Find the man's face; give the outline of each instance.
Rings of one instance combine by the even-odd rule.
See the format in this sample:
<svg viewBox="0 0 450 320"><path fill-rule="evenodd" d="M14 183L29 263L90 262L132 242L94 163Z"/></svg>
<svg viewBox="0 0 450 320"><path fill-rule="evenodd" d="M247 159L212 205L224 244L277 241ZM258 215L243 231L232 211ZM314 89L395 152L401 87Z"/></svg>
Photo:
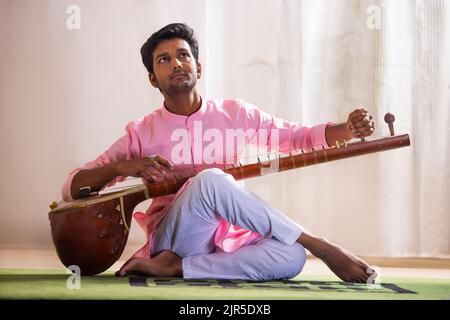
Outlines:
<svg viewBox="0 0 450 320"><path fill-rule="evenodd" d="M159 88L164 94L173 95L181 94L190 92L195 86L197 81L201 75L201 67L200 63L197 64L188 43L184 39L175 38L161 41L153 52L153 68L154 72L149 75L149 79L153 86Z"/></svg>

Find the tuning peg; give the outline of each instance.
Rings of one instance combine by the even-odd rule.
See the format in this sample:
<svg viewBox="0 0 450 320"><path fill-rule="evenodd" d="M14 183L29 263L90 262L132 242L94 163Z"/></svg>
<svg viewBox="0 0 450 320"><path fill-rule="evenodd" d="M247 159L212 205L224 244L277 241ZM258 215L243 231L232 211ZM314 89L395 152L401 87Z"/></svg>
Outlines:
<svg viewBox="0 0 450 320"><path fill-rule="evenodd" d="M395 116L392 114L391 113L387 113L384 118L384 121L388 124L391 136L394 136L394 130L393 123L395 120Z"/></svg>

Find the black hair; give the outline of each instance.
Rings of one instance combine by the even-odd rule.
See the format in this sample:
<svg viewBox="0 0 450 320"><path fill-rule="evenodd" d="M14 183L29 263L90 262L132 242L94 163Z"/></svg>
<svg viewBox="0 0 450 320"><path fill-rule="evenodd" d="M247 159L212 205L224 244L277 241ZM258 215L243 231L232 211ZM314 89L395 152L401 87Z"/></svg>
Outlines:
<svg viewBox="0 0 450 320"><path fill-rule="evenodd" d="M151 35L141 48L141 54L143 63L149 73L153 73L153 52L159 43L165 40L176 38L184 39L189 45L192 53L197 63L198 63L198 55L199 51L198 42L194 35L194 31L187 24L181 23L174 23L165 26Z"/></svg>

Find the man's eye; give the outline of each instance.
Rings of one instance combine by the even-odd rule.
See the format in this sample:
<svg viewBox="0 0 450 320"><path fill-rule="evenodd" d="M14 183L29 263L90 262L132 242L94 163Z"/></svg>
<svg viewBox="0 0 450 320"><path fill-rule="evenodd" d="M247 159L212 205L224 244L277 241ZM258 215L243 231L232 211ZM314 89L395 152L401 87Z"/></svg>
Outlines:
<svg viewBox="0 0 450 320"><path fill-rule="evenodd" d="M189 56L186 52L182 52L182 54L181 52L179 56L185 58L183 57L188 57Z"/></svg>
<svg viewBox="0 0 450 320"><path fill-rule="evenodd" d="M163 58L160 58L158 62L160 63L164 63L167 62L167 58L165 57L161 57Z"/></svg>

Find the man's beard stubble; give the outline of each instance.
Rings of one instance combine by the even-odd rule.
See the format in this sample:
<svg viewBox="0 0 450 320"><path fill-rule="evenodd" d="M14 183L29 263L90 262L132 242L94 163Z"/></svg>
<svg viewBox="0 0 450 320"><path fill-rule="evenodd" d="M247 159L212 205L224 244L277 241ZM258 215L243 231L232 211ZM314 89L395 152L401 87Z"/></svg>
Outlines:
<svg viewBox="0 0 450 320"><path fill-rule="evenodd" d="M192 91L196 84L196 79L195 77L190 79L188 82L182 82L182 83L178 85L174 85L173 83L170 83L168 88L167 89L166 94L170 95L168 96L173 96L188 93Z"/></svg>

